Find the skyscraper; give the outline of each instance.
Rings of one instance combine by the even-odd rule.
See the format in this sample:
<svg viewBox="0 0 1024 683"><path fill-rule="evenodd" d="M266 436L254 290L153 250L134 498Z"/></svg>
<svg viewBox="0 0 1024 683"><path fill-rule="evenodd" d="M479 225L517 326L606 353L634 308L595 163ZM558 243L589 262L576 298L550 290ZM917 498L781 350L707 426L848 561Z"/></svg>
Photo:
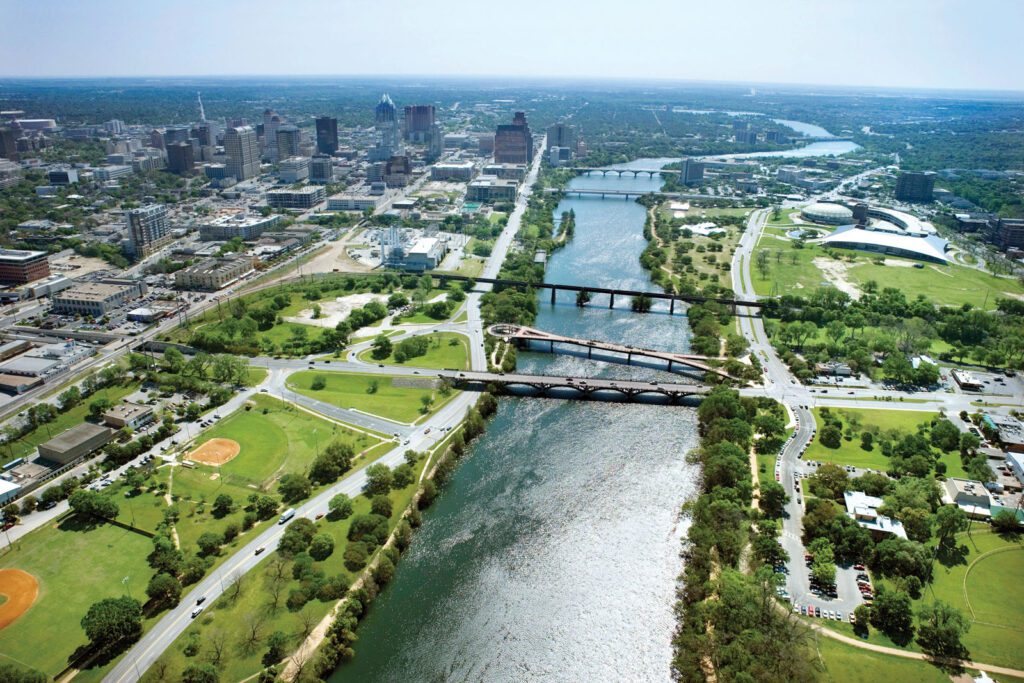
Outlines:
<svg viewBox="0 0 1024 683"><path fill-rule="evenodd" d="M431 130L435 123L435 107L432 105L412 105L404 107L404 113L405 117L404 122L404 134L406 140L417 142L426 142Z"/></svg>
<svg viewBox="0 0 1024 683"><path fill-rule="evenodd" d="M180 174L191 174L194 170L195 162L195 158L193 146L190 142L178 142L167 145L167 168L170 172Z"/></svg>
<svg viewBox="0 0 1024 683"><path fill-rule="evenodd" d="M323 116L315 119L316 133L317 151L322 154L332 155L338 148L337 118Z"/></svg>
<svg viewBox="0 0 1024 683"><path fill-rule="evenodd" d="M137 258L145 258L158 249L170 242L171 237L166 205L158 204L152 204L127 211L129 239L132 251Z"/></svg>
<svg viewBox="0 0 1024 683"><path fill-rule="evenodd" d="M576 127L561 122L550 125L547 129L546 149L548 150L552 147L568 148L574 156L577 150L578 137Z"/></svg>
<svg viewBox="0 0 1024 683"><path fill-rule="evenodd" d="M276 133L277 160L281 160L300 155L300 150L302 143L302 137L301 130L296 126L289 124L283 124L277 128Z"/></svg>
<svg viewBox="0 0 1024 683"><path fill-rule="evenodd" d="M898 177L895 192L896 199L901 201L920 202L933 202L934 178L934 173L909 172L902 172Z"/></svg>
<svg viewBox="0 0 1024 683"><path fill-rule="evenodd" d="M495 134L494 151L494 163L529 164L533 162L533 140L524 112L516 112L511 124L503 124L498 126Z"/></svg>
<svg viewBox="0 0 1024 683"><path fill-rule="evenodd" d="M17 147L17 136L16 131L8 127L4 127L0 129L0 158L5 158L17 161L19 158Z"/></svg>
<svg viewBox="0 0 1024 683"><path fill-rule="evenodd" d="M228 159L226 166L227 175L231 176L240 181L254 177L259 174L259 152L258 141L255 130L250 126L241 126L243 127L230 128L225 132L224 141L225 152Z"/></svg>
<svg viewBox="0 0 1024 683"><path fill-rule="evenodd" d="M265 109L263 116L264 156L272 162L276 162L280 158L277 149L277 130L284 120L271 109Z"/></svg>
<svg viewBox="0 0 1024 683"><path fill-rule="evenodd" d="M402 152L399 135L397 114L395 106L389 95L384 93L375 108L375 126L379 133L380 137L376 148L371 151L371 160L378 161L385 161Z"/></svg>

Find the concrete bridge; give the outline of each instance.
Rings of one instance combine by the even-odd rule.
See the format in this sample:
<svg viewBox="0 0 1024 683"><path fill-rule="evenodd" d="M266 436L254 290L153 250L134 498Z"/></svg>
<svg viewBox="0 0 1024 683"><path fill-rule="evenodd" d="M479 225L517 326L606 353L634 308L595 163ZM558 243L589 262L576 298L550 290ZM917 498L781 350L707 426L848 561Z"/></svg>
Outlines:
<svg viewBox="0 0 1024 683"><path fill-rule="evenodd" d="M626 190L606 189L570 188L559 189L549 188L545 191L552 193L560 193L564 195L581 197L585 196L616 197L621 197L627 200L647 195L656 195L669 199L720 200L729 198L713 195L691 193L665 192L654 190Z"/></svg>
<svg viewBox="0 0 1024 683"><path fill-rule="evenodd" d="M573 398L579 400L594 400L617 395L628 401L633 401L644 395L663 396L673 403L685 398L703 396L711 390L708 386L689 384L573 377L562 377L513 373L465 372L439 372L438 377L449 380L455 388L485 390L490 384L503 389L518 386L533 389L537 397L550 397ZM550 393L556 389L563 390L561 396Z"/></svg>
<svg viewBox="0 0 1024 683"><path fill-rule="evenodd" d="M672 174L677 175L682 172L677 169L628 169L606 168L574 167L563 167L575 172L580 175L590 175L599 173L603 176L610 174L615 174L619 176L632 174L634 178L646 173L651 179L654 175L663 174Z"/></svg>
<svg viewBox="0 0 1024 683"><path fill-rule="evenodd" d="M523 281L498 278L474 278L442 272L434 272L429 274L442 285L452 281L471 282L505 287L522 288L547 289L551 291L551 303L555 304L558 291L583 292L590 294L609 294L609 308L614 308L615 296L635 297L644 296L651 299L668 300L670 304L669 315L674 314L675 303L704 303L713 302L722 304L731 308L734 315L737 314L738 307L763 308L766 304L762 301L711 297L695 295L670 293L659 291L643 291L542 282L534 283Z"/></svg>
<svg viewBox="0 0 1024 683"><path fill-rule="evenodd" d="M681 365L717 375L735 381L741 381L719 368L714 367L705 362L712 359L706 356L686 354L640 348L616 343L580 339L556 334L525 326L500 323L491 326L486 330L490 335L503 338L506 342L513 341L522 346L528 346L530 342L546 342L553 353L555 343L584 347L588 350L588 358L592 358L594 350L626 355L626 364L631 364L634 356L643 357L666 361L671 372L674 365Z"/></svg>

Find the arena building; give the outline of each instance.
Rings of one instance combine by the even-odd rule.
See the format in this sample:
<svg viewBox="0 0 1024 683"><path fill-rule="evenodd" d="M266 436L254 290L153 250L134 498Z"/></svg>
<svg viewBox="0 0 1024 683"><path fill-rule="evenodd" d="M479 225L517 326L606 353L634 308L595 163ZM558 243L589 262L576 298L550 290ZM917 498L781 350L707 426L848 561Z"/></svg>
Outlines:
<svg viewBox="0 0 1024 683"><path fill-rule="evenodd" d="M834 203L813 203L801 209L801 217L811 222L820 223L831 225L843 225L853 223L853 211L845 206Z"/></svg>

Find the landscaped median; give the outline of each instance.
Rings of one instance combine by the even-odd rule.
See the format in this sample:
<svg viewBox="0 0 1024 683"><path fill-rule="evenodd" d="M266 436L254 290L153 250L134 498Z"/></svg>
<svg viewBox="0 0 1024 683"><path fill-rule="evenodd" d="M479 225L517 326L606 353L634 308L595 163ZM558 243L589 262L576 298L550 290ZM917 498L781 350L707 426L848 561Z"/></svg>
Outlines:
<svg viewBox="0 0 1024 683"><path fill-rule="evenodd" d="M427 375L421 377L367 374L314 370L303 370L288 376L288 388L302 395L343 408L356 410L406 424L412 423L435 412L459 393L434 377Z"/></svg>

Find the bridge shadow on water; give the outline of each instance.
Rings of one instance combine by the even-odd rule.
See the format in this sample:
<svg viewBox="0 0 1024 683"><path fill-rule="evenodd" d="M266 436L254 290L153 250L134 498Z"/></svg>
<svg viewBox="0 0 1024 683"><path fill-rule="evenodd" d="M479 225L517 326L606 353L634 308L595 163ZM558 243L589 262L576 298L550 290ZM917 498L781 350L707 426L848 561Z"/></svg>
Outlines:
<svg viewBox="0 0 1024 683"><path fill-rule="evenodd" d="M588 354L588 350L581 348L567 348L563 345L557 345L552 352L547 342L537 341L527 341L517 349L521 353L535 353L547 355L562 355L631 367L637 367L669 372L673 375L692 380L698 384L703 382L703 374L700 370L692 369L677 363L672 370L668 370L668 362L658 359L652 359L638 356L628 363L626 356L607 351L593 351Z"/></svg>

